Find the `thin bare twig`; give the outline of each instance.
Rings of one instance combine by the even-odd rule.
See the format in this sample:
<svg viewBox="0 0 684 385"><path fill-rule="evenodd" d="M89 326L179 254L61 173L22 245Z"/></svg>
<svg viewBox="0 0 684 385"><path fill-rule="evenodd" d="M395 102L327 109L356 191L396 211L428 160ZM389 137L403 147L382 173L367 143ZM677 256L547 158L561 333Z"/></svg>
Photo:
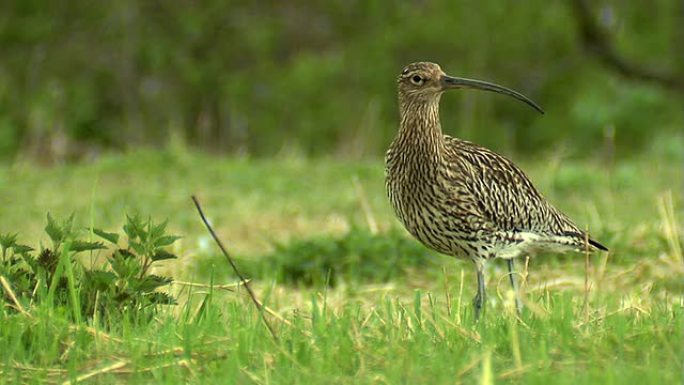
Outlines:
<svg viewBox="0 0 684 385"><path fill-rule="evenodd" d="M225 284L212 285L193 282L179 281L174 281L170 284L190 287L195 287L202 288L223 290L230 291L236 291L237 288L245 283L251 280L247 280L239 282L235 283Z"/></svg>
<svg viewBox="0 0 684 385"><path fill-rule="evenodd" d="M279 340L274 330L267 319L264 312L264 308L252 290L247 281L238 269L232 258L218 237L206 218L199 202L193 194L192 199L203 222L229 263L233 270L235 272L239 279L246 289L250 297L257 308L265 325L274 339L277 343Z"/></svg>

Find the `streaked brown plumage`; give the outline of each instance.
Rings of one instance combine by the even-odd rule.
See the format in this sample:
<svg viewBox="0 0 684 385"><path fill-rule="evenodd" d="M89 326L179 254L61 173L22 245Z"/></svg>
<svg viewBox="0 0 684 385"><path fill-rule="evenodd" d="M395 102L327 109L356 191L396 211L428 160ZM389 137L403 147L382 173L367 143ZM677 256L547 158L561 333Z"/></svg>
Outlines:
<svg viewBox="0 0 684 385"><path fill-rule="evenodd" d="M491 83L447 76L436 63L420 62L408 65L398 78L398 92L400 116L400 128L386 155L386 186L391 204L399 219L410 233L428 247L447 255L471 259L477 265L478 279L478 293L474 300L476 319L485 300L483 270L487 259L502 258L508 261L511 283L516 291L513 273L513 258L543 250L558 251L607 249L591 239L585 247L585 233L565 215L548 203L520 169L508 159L487 149L467 141L443 135L439 117L439 100L445 90L457 88L477 88L506 94L522 101L542 112L536 104L521 94Z"/></svg>

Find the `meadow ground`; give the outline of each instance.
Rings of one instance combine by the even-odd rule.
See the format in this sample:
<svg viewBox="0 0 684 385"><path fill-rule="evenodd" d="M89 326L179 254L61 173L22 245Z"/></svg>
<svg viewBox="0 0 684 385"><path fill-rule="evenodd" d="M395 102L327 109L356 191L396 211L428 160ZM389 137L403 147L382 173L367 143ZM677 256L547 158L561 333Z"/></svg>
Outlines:
<svg viewBox="0 0 684 385"><path fill-rule="evenodd" d="M102 158L90 164L41 168L22 163L0 167L0 233L18 232L21 242L37 247L50 244L44 232L46 212L62 218L74 211L78 226L117 230L128 212L169 220L170 232L184 236L171 250L181 257L156 269L156 273L171 276L177 281L168 289L179 298L179 305L168 307L148 323L122 322L106 329L90 318L75 326L65 310L47 306L27 307L25 314L5 305L0 315L0 383L34 383L369 384L565 384L664 384L682 381L684 349L684 261L682 255L682 152L675 146L673 151L655 151L610 165L599 161L575 161L551 156L520 164L549 199L612 250L608 253L593 255L540 256L518 266L523 285L525 312L518 320L512 311L504 263L493 263L488 272L489 303L481 323L473 323L470 302L476 288L472 263L434 254L411 240L394 218L385 199L382 162L287 158L268 160L226 159L182 151L144 151ZM234 291L235 278L202 225L190 199L196 193L218 233L249 277L260 299L269 307L267 316L279 339L274 341L242 288Z"/></svg>

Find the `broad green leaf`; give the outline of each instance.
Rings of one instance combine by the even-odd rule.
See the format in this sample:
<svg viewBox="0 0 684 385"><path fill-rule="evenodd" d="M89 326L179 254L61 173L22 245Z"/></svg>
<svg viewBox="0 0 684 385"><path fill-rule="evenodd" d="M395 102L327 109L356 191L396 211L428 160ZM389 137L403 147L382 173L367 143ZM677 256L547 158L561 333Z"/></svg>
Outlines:
<svg viewBox="0 0 684 385"><path fill-rule="evenodd" d="M146 234L144 230L144 226L138 214L132 217L127 214L127 223L123 227L123 229L129 239L144 239Z"/></svg>
<svg viewBox="0 0 684 385"><path fill-rule="evenodd" d="M102 242L91 242L76 240L71 243L70 249L75 252L80 252L85 251L92 250L107 249Z"/></svg>
<svg viewBox="0 0 684 385"><path fill-rule="evenodd" d="M54 243L61 243L64 239L64 231L54 219L49 212L47 215L47 224L45 230L48 235Z"/></svg>
<svg viewBox="0 0 684 385"><path fill-rule="evenodd" d="M163 236L157 239L154 244L155 247L163 247L168 246L172 244L177 240L181 238L180 236L170 235L166 235L168 236Z"/></svg>
<svg viewBox="0 0 684 385"><path fill-rule="evenodd" d="M153 292L146 295L147 300L152 304L160 304L173 305L177 304L176 300L168 294L167 293L159 292Z"/></svg>
<svg viewBox="0 0 684 385"><path fill-rule="evenodd" d="M18 236L19 235L17 233L13 234L6 233L8 234L0 234L0 246L3 250L12 247L16 244L16 240Z"/></svg>
<svg viewBox="0 0 684 385"><path fill-rule="evenodd" d="M119 293L114 297L114 300L120 303L120 305L126 305L122 303L126 301L127 301L132 297L130 293L126 291Z"/></svg>
<svg viewBox="0 0 684 385"><path fill-rule="evenodd" d="M145 253L145 247L141 243L134 241L129 240L129 245L137 254L142 255Z"/></svg>
<svg viewBox="0 0 684 385"><path fill-rule="evenodd" d="M130 277L136 275L141 271L141 267L137 260L129 257L119 251L116 251L109 260L111 266L115 273L121 278L125 278Z"/></svg>
<svg viewBox="0 0 684 385"><path fill-rule="evenodd" d="M86 280L88 280L96 290L101 291L107 291L112 288L117 277L115 274L109 271L95 270L90 271L86 271L85 276Z"/></svg>
<svg viewBox="0 0 684 385"><path fill-rule="evenodd" d="M63 222L62 227L62 229L65 235L65 237L67 237L71 234L73 227L74 217L74 213L73 213Z"/></svg>
<svg viewBox="0 0 684 385"><path fill-rule="evenodd" d="M163 250L159 250L150 258L154 261L157 261L173 259L177 259L177 256L173 254Z"/></svg>
<svg viewBox="0 0 684 385"><path fill-rule="evenodd" d="M119 234L107 232L100 229L92 229L93 233L94 233L98 236L114 244L118 244L119 236L120 238Z"/></svg>
<svg viewBox="0 0 684 385"><path fill-rule="evenodd" d="M129 276L129 270L128 266L123 259L119 258L113 258L110 260L110 264L112 268L118 277L124 278L128 276Z"/></svg>
<svg viewBox="0 0 684 385"><path fill-rule="evenodd" d="M159 287L164 286L169 284L173 281L171 278L154 275L148 275L138 282L137 281L137 285L138 290L145 292L151 292Z"/></svg>
<svg viewBox="0 0 684 385"><path fill-rule="evenodd" d="M148 223L150 228L149 232L150 238L155 239L161 237L164 233L167 226L168 221L164 221L158 225L154 225L152 222L151 218L150 218Z"/></svg>
<svg viewBox="0 0 684 385"><path fill-rule="evenodd" d="M34 251L34 248L31 247L26 245L16 244L12 247L14 253L24 255L29 252Z"/></svg>
<svg viewBox="0 0 684 385"><path fill-rule="evenodd" d="M125 259L137 258L136 257L136 255L126 249L118 249L117 252L118 253Z"/></svg>

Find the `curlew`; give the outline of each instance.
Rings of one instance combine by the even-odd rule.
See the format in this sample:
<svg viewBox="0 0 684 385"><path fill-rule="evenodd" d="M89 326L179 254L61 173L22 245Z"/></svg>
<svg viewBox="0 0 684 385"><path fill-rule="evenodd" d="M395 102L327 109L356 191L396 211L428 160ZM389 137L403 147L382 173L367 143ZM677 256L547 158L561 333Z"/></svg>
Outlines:
<svg viewBox="0 0 684 385"><path fill-rule="evenodd" d="M571 219L547 202L522 170L508 159L490 150L470 142L443 134L439 117L439 104L442 93L451 89L466 88L486 90L507 95L522 101L543 114L542 109L527 97L515 91L489 82L448 76L434 63L421 62L408 65L398 77L398 96L400 116L400 128L386 155L386 186L389 199L397 216L409 233L426 246L443 254L472 260L476 265L478 288L473 302L476 321L485 303L485 289L484 268L487 261L498 257L507 261L511 285L516 294L516 309L520 313L521 305L513 272L515 258L541 251L563 252L607 250L604 246L588 237Z"/></svg>

